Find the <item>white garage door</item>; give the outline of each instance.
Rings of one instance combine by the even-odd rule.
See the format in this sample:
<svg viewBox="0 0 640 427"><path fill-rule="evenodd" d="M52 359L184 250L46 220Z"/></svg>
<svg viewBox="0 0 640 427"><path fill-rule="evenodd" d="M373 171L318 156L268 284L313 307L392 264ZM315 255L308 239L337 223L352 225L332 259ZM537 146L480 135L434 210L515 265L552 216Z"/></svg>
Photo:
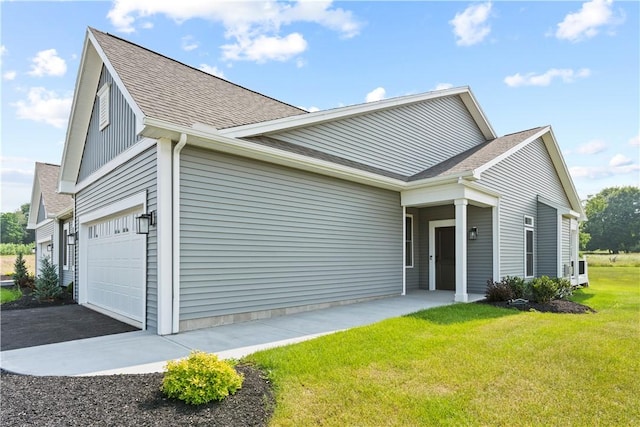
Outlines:
<svg viewBox="0 0 640 427"><path fill-rule="evenodd" d="M96 306L118 314L142 323L145 315L145 262L144 258L146 241L145 236L135 232L135 218L142 212L137 210L122 213L91 223L88 227L87 254L87 302Z"/></svg>

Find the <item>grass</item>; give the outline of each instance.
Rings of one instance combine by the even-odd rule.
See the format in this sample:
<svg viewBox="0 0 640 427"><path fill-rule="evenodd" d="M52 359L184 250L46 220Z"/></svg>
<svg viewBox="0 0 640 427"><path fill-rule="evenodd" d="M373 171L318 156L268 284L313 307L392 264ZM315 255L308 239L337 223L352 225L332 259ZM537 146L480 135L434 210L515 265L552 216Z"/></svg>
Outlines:
<svg viewBox="0 0 640 427"><path fill-rule="evenodd" d="M629 253L611 254L604 252L589 252L584 254L586 255L589 267L640 267L640 253Z"/></svg>
<svg viewBox="0 0 640 427"><path fill-rule="evenodd" d="M476 304L461 304L438 308L323 337L312 341L256 353L248 358L267 369L276 389L276 409L271 424L275 426L302 425L532 425L640 425L640 406L637 399L640 394L640 339L640 269L628 267L590 269L590 287L577 291L575 299L596 309L599 313L576 315L515 311Z"/></svg>
<svg viewBox="0 0 640 427"><path fill-rule="evenodd" d="M23 295L20 289L12 286L13 287L0 287L0 304L2 304L14 301L18 299Z"/></svg>
<svg viewBox="0 0 640 427"><path fill-rule="evenodd" d="M8 275L13 273L15 260L17 256L15 255L0 255L0 274L4 275ZM26 254L22 256L25 260L27 268L30 274L35 274L35 254Z"/></svg>

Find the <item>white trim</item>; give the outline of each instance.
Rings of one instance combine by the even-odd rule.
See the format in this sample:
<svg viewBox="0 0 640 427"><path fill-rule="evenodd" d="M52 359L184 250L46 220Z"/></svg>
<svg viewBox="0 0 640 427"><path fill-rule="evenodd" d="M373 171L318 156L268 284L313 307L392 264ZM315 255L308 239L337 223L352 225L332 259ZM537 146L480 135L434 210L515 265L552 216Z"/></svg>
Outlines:
<svg viewBox="0 0 640 427"><path fill-rule="evenodd" d="M110 123L110 84L105 82L99 90L96 95L98 99L98 107L99 127L99 131L101 131L107 127Z"/></svg>
<svg viewBox="0 0 640 427"><path fill-rule="evenodd" d="M70 262L69 262L71 258L70 253L70 249L67 241L67 237L70 232L70 224L71 223L67 222L63 224L63 231L61 241L61 245L63 245L62 254L62 265L63 271L68 271L70 267Z"/></svg>
<svg viewBox="0 0 640 427"><path fill-rule="evenodd" d="M557 227L556 234L557 234L556 238L557 244L556 242L557 247L556 249L557 253L556 260L557 266L557 270L556 277L564 277L563 266L563 217L560 211L557 211Z"/></svg>
<svg viewBox="0 0 640 427"><path fill-rule="evenodd" d="M524 245L523 250L524 253L523 278L528 279L535 277L536 271L535 269L536 265L536 240L535 229L533 226L529 226L525 225L523 228ZM532 232L532 275L527 275L527 232Z"/></svg>
<svg viewBox="0 0 640 427"><path fill-rule="evenodd" d="M460 95L465 105L480 128L483 132L486 139L492 139L496 136L468 86L453 88L392 98L379 101L308 113L258 123L239 126L220 130L220 134L238 138L291 130L306 126L315 125L335 120L343 119L371 112L381 111L395 107L408 105L432 99L455 95ZM209 126L198 124L197 126L204 128Z"/></svg>
<svg viewBox="0 0 640 427"><path fill-rule="evenodd" d="M446 219L444 220L439 220L429 221L429 290L431 291L436 290L436 278L435 255L435 229L442 227L455 227L456 223L455 219Z"/></svg>
<svg viewBox="0 0 640 427"><path fill-rule="evenodd" d="M402 234L402 267L403 265L402 272L402 295L406 295L406 238L405 234L406 226L406 218L407 216L406 211L406 207L402 205L402 231L401 236Z"/></svg>
<svg viewBox="0 0 640 427"><path fill-rule="evenodd" d="M492 251L493 249L493 280L495 281L500 280L500 213L500 206L499 202L496 206L492 207L492 218L493 240Z"/></svg>
<svg viewBox="0 0 640 427"><path fill-rule="evenodd" d="M88 283L87 260L88 230L90 223L109 216L141 206L144 213L147 208L146 197L147 199L146 190L135 194L77 217L79 230L79 239L75 242L79 245L77 270L78 278L78 304L87 304ZM147 276L146 272L147 268L147 246L145 237L145 253L143 257L143 277L139 278L144 282L143 311L143 315L142 330L146 329L147 303Z"/></svg>
<svg viewBox="0 0 640 427"><path fill-rule="evenodd" d="M157 170L156 174L157 184L156 230L157 236L157 334L162 335L170 334L172 330L173 294L173 250L172 207L172 141L161 137L157 144Z"/></svg>
<svg viewBox="0 0 640 427"><path fill-rule="evenodd" d="M86 188L100 179L106 176L116 168L122 165L154 146L157 142L157 140L149 138L145 138L118 155L89 176L76 185L75 183L70 183L73 187L72 193L77 193Z"/></svg>
<svg viewBox="0 0 640 427"><path fill-rule="evenodd" d="M469 203L467 199L457 199L454 201L455 209L455 257L456 255L455 264L456 275L455 292L454 300L458 302L468 302L467 279L467 227L468 223L467 218L467 207Z"/></svg>
<svg viewBox="0 0 640 427"><path fill-rule="evenodd" d="M415 257L414 246L415 239L414 238L415 233L414 232L415 223L414 222L414 214L405 214L404 233L404 244L406 249L407 238L406 233L406 219L409 218L411 219L411 239L409 240L411 244L411 265L406 265L406 254L405 257L404 264L405 268L414 268ZM403 211L406 212L406 207L403 206Z"/></svg>
<svg viewBox="0 0 640 427"><path fill-rule="evenodd" d="M180 155L181 151L187 143L188 135L183 133L173 150L173 179L172 185L173 211L172 216L173 220L172 224L173 230L173 283L172 332L179 333L180 313L180 281L181 253L180 246L181 242L180 225L181 225L180 218L181 199L180 190Z"/></svg>

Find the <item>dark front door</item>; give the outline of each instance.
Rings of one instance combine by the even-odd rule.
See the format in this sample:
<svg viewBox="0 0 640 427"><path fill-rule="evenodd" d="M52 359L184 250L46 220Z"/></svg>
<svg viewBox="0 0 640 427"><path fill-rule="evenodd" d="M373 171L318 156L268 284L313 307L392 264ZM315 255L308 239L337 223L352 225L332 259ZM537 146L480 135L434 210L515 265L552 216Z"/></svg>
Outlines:
<svg viewBox="0 0 640 427"><path fill-rule="evenodd" d="M436 289L441 290L455 290L455 227L439 227L435 229L436 280Z"/></svg>

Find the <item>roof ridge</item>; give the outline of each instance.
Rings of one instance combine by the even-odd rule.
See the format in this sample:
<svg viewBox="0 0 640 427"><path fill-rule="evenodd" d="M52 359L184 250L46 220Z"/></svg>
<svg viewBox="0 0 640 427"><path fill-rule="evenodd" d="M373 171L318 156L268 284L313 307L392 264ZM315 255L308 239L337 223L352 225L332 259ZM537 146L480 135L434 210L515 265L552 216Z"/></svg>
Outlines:
<svg viewBox="0 0 640 427"><path fill-rule="evenodd" d="M519 134L526 132L527 132L538 129L542 129L548 127L550 127L550 125L544 125L546 126L541 126L533 127L529 129L519 131L506 134L499 136L496 138L494 139L502 138L508 136Z"/></svg>
<svg viewBox="0 0 640 427"><path fill-rule="evenodd" d="M148 52L159 56L178 64L194 70L216 79L221 80L227 83L242 89L264 97L299 110L302 112L308 113L308 111L301 108L275 98L245 87L226 79L213 75L195 67L148 48L110 33L99 30L93 27L89 26L88 29L93 32L97 32L110 37L114 38L131 45L144 50Z"/></svg>

